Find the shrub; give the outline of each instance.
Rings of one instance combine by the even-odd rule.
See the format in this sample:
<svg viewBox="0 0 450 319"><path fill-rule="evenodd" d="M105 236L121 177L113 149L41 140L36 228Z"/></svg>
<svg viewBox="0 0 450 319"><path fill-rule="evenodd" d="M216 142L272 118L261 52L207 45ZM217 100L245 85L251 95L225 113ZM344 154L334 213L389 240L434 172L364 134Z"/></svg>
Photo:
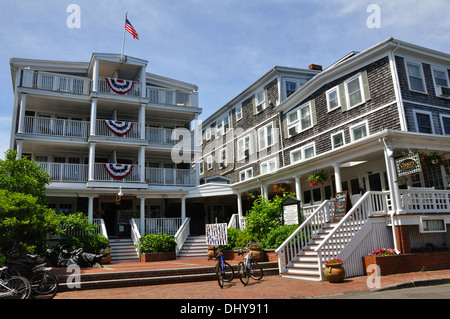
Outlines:
<svg viewBox="0 0 450 319"><path fill-rule="evenodd" d="M163 252L175 252L176 242L172 235L167 234L149 234L142 237L140 241L140 253Z"/></svg>
<svg viewBox="0 0 450 319"><path fill-rule="evenodd" d="M109 246L109 240L101 234L88 234L90 235L79 236L81 237L74 236L70 236L62 241L62 243L69 246L73 250L80 248L83 248L84 252L95 254L99 254L100 250L104 248Z"/></svg>
<svg viewBox="0 0 450 319"><path fill-rule="evenodd" d="M266 239L263 244L265 248L270 248L275 249L279 247L298 227L296 223L291 225L282 225L278 227L271 230L268 234Z"/></svg>

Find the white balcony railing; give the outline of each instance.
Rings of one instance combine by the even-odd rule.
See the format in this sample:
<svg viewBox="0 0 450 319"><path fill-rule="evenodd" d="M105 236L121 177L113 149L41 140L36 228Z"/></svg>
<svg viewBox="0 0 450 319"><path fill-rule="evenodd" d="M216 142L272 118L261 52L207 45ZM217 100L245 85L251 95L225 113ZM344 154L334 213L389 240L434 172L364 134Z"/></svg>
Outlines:
<svg viewBox="0 0 450 319"><path fill-rule="evenodd" d="M105 164L101 163L95 163L94 166L94 181L105 182L141 182L140 175L140 169L139 165L134 165L131 171L128 175L123 178L113 178L109 173L105 167Z"/></svg>
<svg viewBox="0 0 450 319"><path fill-rule="evenodd" d="M86 138L89 134L89 122L63 119L50 118L27 116L25 116L24 121L24 133L33 134L39 134L52 136L75 137Z"/></svg>
<svg viewBox="0 0 450 319"><path fill-rule="evenodd" d="M99 78L98 83L98 91L102 93L106 93L116 95L118 94L113 91L112 91L105 78ZM130 91L124 94L122 94L126 96L139 97L141 96L141 86L140 82L135 82L133 86Z"/></svg>
<svg viewBox="0 0 450 319"><path fill-rule="evenodd" d="M88 165L84 164L57 163L43 162L38 162L42 170L47 171L50 175L50 180L53 182L86 182L88 174Z"/></svg>
<svg viewBox="0 0 450 319"><path fill-rule="evenodd" d="M118 135L113 132L106 124L103 120L97 120L96 123L96 135L101 136L112 137L125 138L140 138L140 123L133 122L133 126L131 128L126 134L122 135Z"/></svg>
<svg viewBox="0 0 450 319"><path fill-rule="evenodd" d="M151 185L181 186L191 186L195 185L195 170L187 169L175 169L155 168L151 168L147 167L145 170L145 178L147 183Z"/></svg>
<svg viewBox="0 0 450 319"><path fill-rule="evenodd" d="M169 145L174 145L179 141L173 140L171 139L173 130L171 129L158 128L146 127L145 134L146 132L146 139L151 143Z"/></svg>
<svg viewBox="0 0 450 319"><path fill-rule="evenodd" d="M193 102L193 95L188 93L167 89L157 88L151 87L147 87L147 98L149 98L149 104L162 104L182 106L197 106Z"/></svg>

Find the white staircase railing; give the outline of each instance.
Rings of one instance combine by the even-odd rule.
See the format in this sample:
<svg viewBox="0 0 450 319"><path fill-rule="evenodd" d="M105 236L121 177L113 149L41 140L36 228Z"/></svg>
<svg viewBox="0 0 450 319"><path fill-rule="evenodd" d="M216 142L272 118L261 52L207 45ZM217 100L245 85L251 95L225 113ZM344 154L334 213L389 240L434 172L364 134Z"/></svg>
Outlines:
<svg viewBox="0 0 450 319"><path fill-rule="evenodd" d="M190 218L185 218L183 222L178 230L174 236L175 240L177 244L176 249L176 255L178 255L178 253L183 245L186 239L190 234Z"/></svg>
<svg viewBox="0 0 450 319"><path fill-rule="evenodd" d="M389 192L366 192L342 219L338 223L318 246L315 250L318 256L318 268L321 270L326 260L330 258L339 257L340 252L342 252L344 248L356 234L365 224L369 217L374 214L388 213L388 200ZM319 271L322 280L324 280L323 272Z"/></svg>
<svg viewBox="0 0 450 319"><path fill-rule="evenodd" d="M140 243L141 235L139 229L139 227L137 223L138 219L132 218L130 219L131 231L131 237L137 253L140 260L140 252L139 254L140 248Z"/></svg>
<svg viewBox="0 0 450 319"><path fill-rule="evenodd" d="M327 200L322 203L286 240L283 244L276 249L275 252L278 256L279 269L280 273L285 272L287 266L298 254L302 249L314 236L333 216L333 200Z"/></svg>

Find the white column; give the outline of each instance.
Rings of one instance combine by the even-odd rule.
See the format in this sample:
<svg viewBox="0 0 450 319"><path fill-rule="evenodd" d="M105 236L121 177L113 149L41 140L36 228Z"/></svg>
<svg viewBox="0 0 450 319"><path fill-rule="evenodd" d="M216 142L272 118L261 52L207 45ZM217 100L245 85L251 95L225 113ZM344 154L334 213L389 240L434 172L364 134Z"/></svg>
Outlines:
<svg viewBox="0 0 450 319"><path fill-rule="evenodd" d="M201 127L199 127L198 113L195 113L194 126L194 141L193 146L194 144L194 152L195 172L195 177L196 181L195 185L199 185L200 183L200 167L199 169L200 163L200 158L201 146L199 143L202 134Z"/></svg>
<svg viewBox="0 0 450 319"><path fill-rule="evenodd" d="M96 143L89 143L89 160L88 181L94 181L94 175L95 157L95 149Z"/></svg>
<svg viewBox="0 0 450 319"><path fill-rule="evenodd" d="M336 192L341 192L342 190L342 185L340 169L339 164L337 164L337 163L333 165L334 169L335 179Z"/></svg>
<svg viewBox="0 0 450 319"><path fill-rule="evenodd" d="M88 221L92 222L93 220L94 201L94 196L89 196L88 199Z"/></svg>
<svg viewBox="0 0 450 319"><path fill-rule="evenodd" d="M91 102L91 106L90 125L90 134L91 136L95 136L96 134L96 123L97 105L97 99L95 98L93 98Z"/></svg>
<svg viewBox="0 0 450 319"><path fill-rule="evenodd" d="M181 214L182 224L186 218L186 201L185 197L182 197L181 200Z"/></svg>
<svg viewBox="0 0 450 319"><path fill-rule="evenodd" d="M238 216L238 229L242 229L243 221L242 201L242 198L241 193L237 193L237 198Z"/></svg>
<svg viewBox="0 0 450 319"><path fill-rule="evenodd" d="M296 196L297 200L303 201L302 200L302 192L301 187L300 176L296 176L295 178L295 182Z"/></svg>
<svg viewBox="0 0 450 319"><path fill-rule="evenodd" d="M17 133L24 133L24 125L25 117L26 103L26 99L27 95L25 94L21 94L20 108L19 113L18 129Z"/></svg>
<svg viewBox="0 0 450 319"><path fill-rule="evenodd" d="M141 104L139 112L140 133L140 137L141 139L145 139L146 138L145 133L145 114L146 104Z"/></svg>
<svg viewBox="0 0 450 319"><path fill-rule="evenodd" d="M98 86L99 80L98 82L99 74L99 62L96 58L94 61L93 71L92 86L92 90L93 92L97 92L98 90Z"/></svg>
<svg viewBox="0 0 450 319"><path fill-rule="evenodd" d="M268 199L268 194L267 185L261 185L260 189L261 193L261 196L267 199Z"/></svg>
<svg viewBox="0 0 450 319"><path fill-rule="evenodd" d="M22 157L23 145L23 140L16 140L16 152L17 150L16 158L19 159Z"/></svg>
<svg viewBox="0 0 450 319"><path fill-rule="evenodd" d="M140 181L143 183L145 183L145 146L141 146L139 152L139 156L138 163L140 170Z"/></svg>
<svg viewBox="0 0 450 319"><path fill-rule="evenodd" d="M140 230L141 236L144 236L145 234L145 198L140 198Z"/></svg>
<svg viewBox="0 0 450 319"><path fill-rule="evenodd" d="M142 67L141 70L140 78L141 86L141 97L146 97L146 67Z"/></svg>

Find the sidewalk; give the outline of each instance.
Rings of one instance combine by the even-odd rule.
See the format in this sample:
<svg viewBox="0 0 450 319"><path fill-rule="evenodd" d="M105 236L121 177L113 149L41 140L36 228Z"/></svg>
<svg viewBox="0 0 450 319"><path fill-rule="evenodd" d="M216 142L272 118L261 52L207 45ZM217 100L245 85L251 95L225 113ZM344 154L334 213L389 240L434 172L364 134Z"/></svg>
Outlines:
<svg viewBox="0 0 450 319"><path fill-rule="evenodd" d="M260 281L251 279L248 285L244 287L237 277L230 283L225 283L223 290L219 287L216 281L212 281L172 284L92 290L71 291L58 293L54 299L289 299L310 298L327 296L331 298L337 294L354 294L371 290L404 288L412 284L418 285L450 283L450 269L444 270L390 275L380 277L380 289L367 287L368 276L346 278L343 283L334 284L327 282L319 282L294 279L277 276L266 276ZM126 267L123 264L115 267ZM135 267L140 266L136 263Z"/></svg>

